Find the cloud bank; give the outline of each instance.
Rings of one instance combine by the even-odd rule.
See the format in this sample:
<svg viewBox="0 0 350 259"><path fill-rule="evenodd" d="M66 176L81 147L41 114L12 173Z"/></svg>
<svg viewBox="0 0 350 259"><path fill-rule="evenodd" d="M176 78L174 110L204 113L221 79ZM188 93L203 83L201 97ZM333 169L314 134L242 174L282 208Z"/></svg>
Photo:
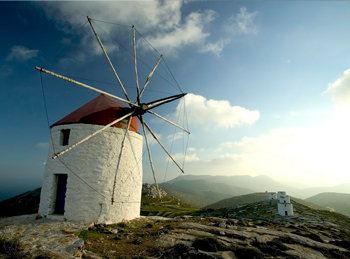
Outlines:
<svg viewBox="0 0 350 259"><path fill-rule="evenodd" d="M187 172L194 174L199 171L203 174L240 174L257 175L264 174L278 180L297 182L313 185L334 185L342 183L350 183L348 156L348 148L350 144L350 125L348 121L349 109L339 109L335 108L322 122L308 127L294 127L273 129L266 133L256 136L243 137L237 141L229 141L220 143L209 149L192 149L188 151L188 156L195 154L197 159L187 164ZM348 69L336 80L328 86L326 92L334 102L336 106L340 104L350 104L349 94L350 90L350 69ZM194 105L198 107L205 106L207 101L202 97L198 97L200 105ZM292 116L299 115L292 112Z"/></svg>
<svg viewBox="0 0 350 259"><path fill-rule="evenodd" d="M336 80L332 83L329 84L327 90L324 92L329 95L331 95L330 96L332 100L335 104L346 105L350 105L350 69L346 69L348 70L344 71L342 76L341 76Z"/></svg>
<svg viewBox="0 0 350 259"><path fill-rule="evenodd" d="M216 100L210 99L208 100L204 97L199 95L191 94L187 94L177 107L178 112L185 103L186 108L188 121L190 122L191 126L202 126L206 129L221 128L231 128L242 125L250 125L254 123L259 119L260 115L259 111L256 110L252 111L242 107L238 106L231 106L228 100Z"/></svg>
<svg viewBox="0 0 350 259"><path fill-rule="evenodd" d="M212 40L211 37L210 27L219 15L211 9L194 11L184 16L181 10L183 6L192 2L174 1L118 1L96 2L92 1L84 2L74 2L48 1L35 4L43 9L48 19L55 20L57 28L68 34L73 32L73 28L77 28L86 22L86 15L90 16L91 18L125 25L130 25L134 24L137 29L145 35L147 35L146 39L158 50L168 56L177 56L182 49L186 47L195 47L199 53L211 52L220 57L220 55L226 45L230 42L233 35L244 34L257 34L257 28L253 20L258 12L249 13L245 7L240 8L239 13L233 15L226 21L224 26L229 35L225 38ZM116 27L104 23L104 29L107 33L111 33ZM86 41L91 43L90 39Z"/></svg>

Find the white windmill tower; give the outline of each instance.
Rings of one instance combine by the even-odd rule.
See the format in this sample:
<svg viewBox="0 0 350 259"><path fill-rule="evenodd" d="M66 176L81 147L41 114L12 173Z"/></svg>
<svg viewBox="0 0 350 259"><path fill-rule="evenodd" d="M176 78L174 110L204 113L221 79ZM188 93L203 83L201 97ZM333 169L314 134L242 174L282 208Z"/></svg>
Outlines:
<svg viewBox="0 0 350 259"><path fill-rule="evenodd" d="M143 93L162 58L161 56L148 76L144 85L140 91L138 80L135 37L135 29L133 25L134 64L137 95L136 102L131 101L101 41L94 28L91 19L87 17L93 31L110 66L124 94L126 99L122 98L37 66L37 70L100 93L101 95L68 115L51 126L51 138L49 152L44 176L39 209L39 214L48 217L58 217L70 220L92 221L102 223L114 223L135 218L140 216L141 191L142 187L142 138L138 130L140 124L144 136L152 172L156 186L158 187L147 136L146 129L153 137L181 171L183 170L162 144L145 121L143 115L148 112L188 133L184 128L155 113L151 109L183 97L184 93L146 103L141 102ZM117 101L125 103L128 107ZM138 125L136 117L139 121Z"/></svg>

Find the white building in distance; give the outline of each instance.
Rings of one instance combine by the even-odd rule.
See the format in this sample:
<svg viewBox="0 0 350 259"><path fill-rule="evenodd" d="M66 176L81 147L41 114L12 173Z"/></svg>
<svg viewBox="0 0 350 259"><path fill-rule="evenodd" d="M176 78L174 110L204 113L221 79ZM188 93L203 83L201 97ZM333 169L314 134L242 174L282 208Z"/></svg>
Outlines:
<svg viewBox="0 0 350 259"><path fill-rule="evenodd" d="M284 191L279 191L276 195L276 192L268 192L268 199L271 200L276 200L278 201L277 205L278 209L278 214L282 216L292 216L293 214L293 205L290 201L290 197L286 195L286 192Z"/></svg>
<svg viewBox="0 0 350 259"><path fill-rule="evenodd" d="M278 191L277 196L278 199L282 198L280 197L285 197L286 196L286 192L284 191Z"/></svg>
<svg viewBox="0 0 350 259"><path fill-rule="evenodd" d="M277 203L278 209L278 214L282 216L292 216L293 214L293 205L290 201L290 197L286 195L286 192L282 191L280 192L278 192L278 205Z"/></svg>
<svg viewBox="0 0 350 259"><path fill-rule="evenodd" d="M39 214L45 217L60 217L65 220L93 222L110 224L132 219L140 216L140 212L142 181L142 137L138 132L138 120L133 116L127 135L125 134L127 121L123 120L110 127L56 159L51 159L54 155L64 150L68 147L100 129L111 122L124 115L126 106L103 94L94 99L52 125L49 151L43 181L39 210ZM125 136L124 148L121 154L122 142Z"/></svg>
<svg viewBox="0 0 350 259"><path fill-rule="evenodd" d="M268 195L268 199L271 200L277 200L277 196L276 192L269 192Z"/></svg>

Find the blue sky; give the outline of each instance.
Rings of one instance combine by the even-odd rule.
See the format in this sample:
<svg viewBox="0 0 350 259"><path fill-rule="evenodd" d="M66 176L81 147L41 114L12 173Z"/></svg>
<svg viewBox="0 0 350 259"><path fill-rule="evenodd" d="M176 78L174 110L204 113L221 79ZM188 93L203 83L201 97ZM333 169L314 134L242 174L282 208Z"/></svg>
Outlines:
<svg viewBox="0 0 350 259"><path fill-rule="evenodd" d="M246 2L234 1L182 2L178 1L154 2L0 2L1 31L0 64L0 113L2 120L0 131L0 188L14 187L24 190L40 186L47 156L49 135L39 72L33 67L40 66L58 73L78 78L93 86L123 96L107 64L86 20L87 15L95 20L96 29L104 43L116 69L131 96L136 97L131 55L126 50L131 50L131 24L135 25L137 32L140 85L144 82L149 70L142 62L153 68L157 58L145 43L144 38L164 57L183 92L189 93L185 100L190 132L185 168L187 174L267 175L279 181L304 186L334 185L350 181L347 153L350 144L348 115L350 100L350 36L348 32L350 17L348 13L350 2L344 1L270 1ZM43 74L49 120L51 124L95 97L94 93ZM180 93L165 73L163 61L145 93L145 101ZM168 180L180 175L174 166L167 166L166 156L156 146L152 145L159 181ZM164 127L159 133L161 140L170 147L173 128ZM179 112L185 103L179 102L157 110L161 115L168 116L176 107ZM181 162L184 156L178 139L173 146L173 155ZM147 157L144 158L144 181L152 182ZM148 118L156 132L161 125L152 118ZM116 26L101 21L124 25Z"/></svg>

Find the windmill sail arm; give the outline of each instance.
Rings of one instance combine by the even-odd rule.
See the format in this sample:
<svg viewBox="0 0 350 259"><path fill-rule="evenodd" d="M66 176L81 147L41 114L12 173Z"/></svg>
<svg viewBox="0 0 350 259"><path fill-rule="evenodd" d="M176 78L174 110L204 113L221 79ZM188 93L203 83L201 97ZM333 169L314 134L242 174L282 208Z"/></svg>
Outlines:
<svg viewBox="0 0 350 259"><path fill-rule="evenodd" d="M132 102L131 101L120 79L106 51L95 29L91 21L91 17L90 19L87 15L87 18L94 33L97 40L98 41L101 48L112 70L126 98L129 102ZM128 105L132 106L130 104Z"/></svg>
<svg viewBox="0 0 350 259"><path fill-rule="evenodd" d="M133 24L132 28L133 34L133 47L134 63L135 78L136 82L137 96L137 102L140 106L140 96L139 83L137 69L137 63L136 50L135 33L135 28Z"/></svg>
<svg viewBox="0 0 350 259"><path fill-rule="evenodd" d="M182 127L169 120L154 112L150 110L147 111L147 112L152 114L163 120L176 127L177 127L182 130L189 134L191 133Z"/></svg>
<svg viewBox="0 0 350 259"><path fill-rule="evenodd" d="M111 200L112 204L115 202L115 192L117 176L122 157L122 153L124 149L126 137L128 133L128 132L131 122L132 117L130 116L128 119L127 128L126 126L125 131L121 146L121 149L119 154L118 161L115 174L113 187L112 198Z"/></svg>
<svg viewBox="0 0 350 259"><path fill-rule="evenodd" d="M140 96L141 97L146 87L150 81L151 77L152 77L154 72L159 64L163 56L161 55L159 59L153 69L148 76L146 81L141 91Z"/></svg>
<svg viewBox="0 0 350 259"><path fill-rule="evenodd" d="M150 102L146 104L149 107L145 110L148 111L150 109L152 109L166 103L168 103L178 99L181 98L186 95L186 93L182 93L182 94L172 96L156 100L157 101Z"/></svg>
<svg viewBox="0 0 350 259"><path fill-rule="evenodd" d="M133 115L134 112L131 112L119 118L108 124L102 128L91 134L74 144L68 148L59 153L56 154L51 158L55 159L67 152L81 144L88 140L97 134L108 128L113 125L122 120L128 117Z"/></svg>
<svg viewBox="0 0 350 259"><path fill-rule="evenodd" d="M183 174L184 172L183 170L179 165L171 155L166 149L156 136L147 124L146 122L142 123L144 124L153 137L159 144L162 148L167 154L180 170Z"/></svg>
<svg viewBox="0 0 350 259"><path fill-rule="evenodd" d="M78 85L94 91L99 93L104 94L120 101L130 104L130 105L138 107L138 105L124 99L114 95L98 89L85 84L72 79L58 74L42 68L36 66L35 69L36 69L47 74L51 75L64 80Z"/></svg>
<svg viewBox="0 0 350 259"><path fill-rule="evenodd" d="M162 197L161 196L157 181L154 168L153 162L149 146L148 141L148 140L145 129L145 124L142 116L139 116L139 118L141 122L143 129L144 136L146 144L146 146L149 158L151 168L153 175L153 176L156 186L159 198L161 200Z"/></svg>

